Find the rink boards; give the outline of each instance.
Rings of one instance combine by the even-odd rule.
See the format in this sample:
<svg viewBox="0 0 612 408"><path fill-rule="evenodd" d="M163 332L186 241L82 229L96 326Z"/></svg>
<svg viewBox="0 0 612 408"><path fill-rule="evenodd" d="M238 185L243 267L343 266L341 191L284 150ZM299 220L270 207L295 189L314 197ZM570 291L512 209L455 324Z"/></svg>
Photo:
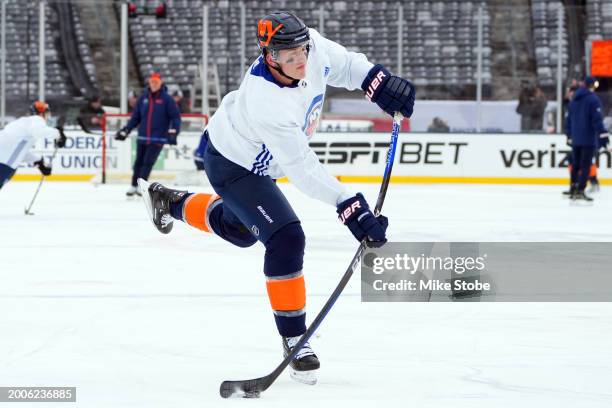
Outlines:
<svg viewBox="0 0 612 408"><path fill-rule="evenodd" d="M565 136L554 135L504 134L459 134L401 133L397 148L392 182L413 183L479 183L502 184L567 184L567 155L569 148L565 142ZM389 138L387 133L318 133L310 140L310 145L331 174L346 182L376 182L381 179ZM99 135L72 130L66 132L68 139L67 148L59 151L53 163L54 174L48 179L66 181L86 181L100 176L102 164L102 143ZM182 132L177 146L166 146L155 168L156 174L171 174L195 171L193 152L199 142L200 134L196 132ZM108 174L129 175L136 142L125 142L109 141L107 147ZM612 184L612 158L610 152L600 152L599 157L599 176L603 184ZM36 168L19 168L14 180L38 180L41 176ZM45 140L36 145L36 151L50 159L53 151L52 140Z"/></svg>

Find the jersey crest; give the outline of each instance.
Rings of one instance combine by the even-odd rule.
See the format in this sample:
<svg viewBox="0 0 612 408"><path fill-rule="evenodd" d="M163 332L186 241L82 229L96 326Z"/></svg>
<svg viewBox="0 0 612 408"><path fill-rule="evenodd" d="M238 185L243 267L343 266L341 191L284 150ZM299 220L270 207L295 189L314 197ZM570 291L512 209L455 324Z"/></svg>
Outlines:
<svg viewBox="0 0 612 408"><path fill-rule="evenodd" d="M309 107L306 113L305 121L302 129L303 131L309 139L314 135L318 126L322 113L324 98L324 94L319 94L314 98Z"/></svg>

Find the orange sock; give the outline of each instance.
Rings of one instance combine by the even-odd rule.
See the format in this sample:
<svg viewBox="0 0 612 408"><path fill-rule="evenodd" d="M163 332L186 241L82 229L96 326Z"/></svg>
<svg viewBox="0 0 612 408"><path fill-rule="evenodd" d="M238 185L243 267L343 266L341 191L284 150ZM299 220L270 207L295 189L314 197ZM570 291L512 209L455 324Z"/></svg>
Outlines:
<svg viewBox="0 0 612 408"><path fill-rule="evenodd" d="M210 205L215 201L220 198L217 194L212 194L196 193L187 198L183 207L183 218L186 223L196 228L207 232L211 232L211 229L207 221L207 211Z"/></svg>
<svg viewBox="0 0 612 408"><path fill-rule="evenodd" d="M596 177L597 175L597 166L594 164L592 164L590 168L589 177L590 178Z"/></svg>
<svg viewBox="0 0 612 408"><path fill-rule="evenodd" d="M269 298L272 309L277 313L302 313L305 307L306 297L304 275L300 272L297 276L286 278L273 278L269 277L266 284Z"/></svg>

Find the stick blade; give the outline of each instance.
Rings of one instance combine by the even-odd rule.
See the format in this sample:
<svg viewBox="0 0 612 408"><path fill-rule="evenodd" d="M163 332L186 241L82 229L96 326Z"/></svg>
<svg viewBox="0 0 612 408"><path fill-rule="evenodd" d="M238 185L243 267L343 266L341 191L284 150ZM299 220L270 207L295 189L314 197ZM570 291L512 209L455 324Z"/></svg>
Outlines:
<svg viewBox="0 0 612 408"><path fill-rule="evenodd" d="M266 382L267 377L263 377L257 379L234 381L223 381L220 387L220 395L224 398L242 397L243 398L259 398L261 392L265 391L269 385L267 380Z"/></svg>

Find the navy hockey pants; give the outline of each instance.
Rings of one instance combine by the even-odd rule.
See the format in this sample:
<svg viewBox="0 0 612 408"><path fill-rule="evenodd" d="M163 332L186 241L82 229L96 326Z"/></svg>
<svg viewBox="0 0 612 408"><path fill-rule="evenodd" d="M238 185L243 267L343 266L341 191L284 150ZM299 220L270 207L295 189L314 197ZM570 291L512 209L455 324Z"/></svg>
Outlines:
<svg viewBox="0 0 612 408"><path fill-rule="evenodd" d="M155 144L137 143L137 150L133 169L132 186L136 187L138 178L142 178L147 180L158 157L163 148L163 144Z"/></svg>
<svg viewBox="0 0 612 408"><path fill-rule="evenodd" d="M5 184L12 178L16 171L16 169L14 169L5 164L1 163L0 164L0 190L4 184Z"/></svg>
<svg viewBox="0 0 612 408"><path fill-rule="evenodd" d="M209 142L204 156L204 164L206 173L216 193L223 198L224 213L233 219L238 219L253 235L256 239L265 244L274 233L287 224L300 221L291 206L276 184L270 177L257 175L234 163L223 156Z"/></svg>
<svg viewBox="0 0 612 408"><path fill-rule="evenodd" d="M572 166L571 179L573 183L578 183L578 191L584 191L589 177L590 168L594 158L595 147L591 146L572 146Z"/></svg>
<svg viewBox="0 0 612 408"><path fill-rule="evenodd" d="M298 218L286 198L272 179L267 176L260 176L253 173L222 156L209 141L204 154L204 166L208 177L216 193L221 196L223 203L210 212L209 220L211 227L215 233L230 242L241 247L250 246L258 240L266 247L264 266L264 273L267 279L266 284L278 331L283 337L298 336L305 332L305 286L302 272L305 243L305 237Z"/></svg>

